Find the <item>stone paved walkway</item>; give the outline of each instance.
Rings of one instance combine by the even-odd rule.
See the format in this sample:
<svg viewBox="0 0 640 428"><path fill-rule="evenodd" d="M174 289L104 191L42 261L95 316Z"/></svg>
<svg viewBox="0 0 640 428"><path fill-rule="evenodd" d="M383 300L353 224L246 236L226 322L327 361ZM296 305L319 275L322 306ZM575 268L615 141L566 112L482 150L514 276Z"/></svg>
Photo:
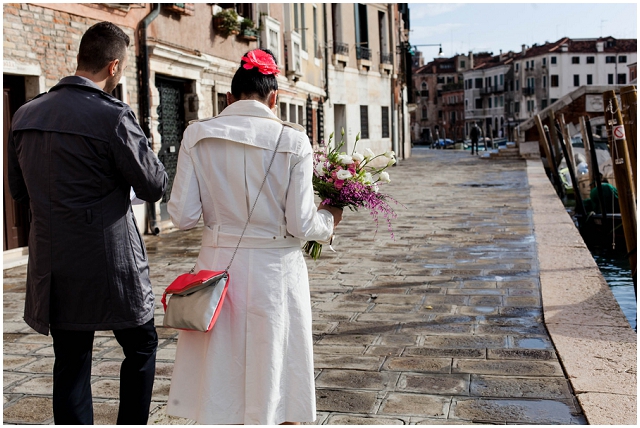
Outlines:
<svg viewBox="0 0 640 428"><path fill-rule="evenodd" d="M393 223L395 240L391 240L382 221L374 239L374 224L368 214L346 212L338 231L337 254L326 250L318 262L308 261L313 305L318 424L581 424L586 423L543 324L540 291L525 162L515 161L482 161L464 152L415 149L413 157L391 171L392 183L384 189L407 208L397 207L398 217ZM4 423L51 423L52 346L50 338L33 333L22 321L25 267L4 270L4 314L3 327ZM199 249L199 230L146 237L156 295L179 273L190 269ZM95 340L93 382L96 423L115 423L119 363L123 356L111 333L99 332ZM167 416L163 411L169 388L177 332L159 327L160 342L151 424L186 424L192 421ZM161 324L162 308L157 298L157 324Z"/></svg>

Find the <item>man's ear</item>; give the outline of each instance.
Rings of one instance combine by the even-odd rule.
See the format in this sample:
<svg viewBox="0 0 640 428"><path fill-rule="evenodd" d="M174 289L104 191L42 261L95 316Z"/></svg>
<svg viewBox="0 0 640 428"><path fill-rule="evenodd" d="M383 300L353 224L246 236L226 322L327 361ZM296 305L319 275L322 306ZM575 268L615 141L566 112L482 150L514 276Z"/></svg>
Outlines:
<svg viewBox="0 0 640 428"><path fill-rule="evenodd" d="M115 76L116 73L120 64L120 60L118 59L113 59L108 65L108 75L112 77Z"/></svg>

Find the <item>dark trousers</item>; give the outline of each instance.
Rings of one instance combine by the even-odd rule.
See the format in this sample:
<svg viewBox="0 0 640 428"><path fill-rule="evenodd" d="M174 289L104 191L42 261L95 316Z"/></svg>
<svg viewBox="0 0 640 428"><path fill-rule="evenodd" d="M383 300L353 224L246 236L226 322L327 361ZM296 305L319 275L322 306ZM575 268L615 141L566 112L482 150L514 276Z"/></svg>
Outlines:
<svg viewBox="0 0 640 428"><path fill-rule="evenodd" d="M476 139L475 142L472 138L471 143L471 153L473 156L474 152L474 147L475 149L475 153L478 154L478 142Z"/></svg>
<svg viewBox="0 0 640 428"><path fill-rule="evenodd" d="M55 424L93 424L92 392L90 384L94 331L76 331L51 329L55 357L53 379L53 411ZM120 403L117 424L147 425L155 373L156 352L158 341L153 319L143 325L132 328L113 331L116 339L123 349L125 356L120 372Z"/></svg>

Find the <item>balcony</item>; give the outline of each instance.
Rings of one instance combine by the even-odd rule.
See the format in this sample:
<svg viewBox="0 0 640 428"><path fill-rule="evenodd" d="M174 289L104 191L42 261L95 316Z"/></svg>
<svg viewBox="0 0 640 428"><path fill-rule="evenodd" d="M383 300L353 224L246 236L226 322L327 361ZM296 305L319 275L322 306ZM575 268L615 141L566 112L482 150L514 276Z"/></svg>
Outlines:
<svg viewBox="0 0 640 428"><path fill-rule="evenodd" d="M380 70L381 72L385 72L389 74L391 74L393 69L393 56L391 53L387 53L381 52L380 55Z"/></svg>
<svg viewBox="0 0 640 428"><path fill-rule="evenodd" d="M343 66L347 66L349 55L349 48L348 44L343 43L334 41L333 48L333 55L334 65L342 64Z"/></svg>
<svg viewBox="0 0 640 428"><path fill-rule="evenodd" d="M457 83L450 83L446 84L442 87L442 91L452 91L464 89L464 85L463 82L459 82Z"/></svg>
<svg viewBox="0 0 640 428"><path fill-rule="evenodd" d="M485 87L481 88L480 93L483 95L491 94L492 92L492 87L490 86Z"/></svg>
<svg viewBox="0 0 640 428"><path fill-rule="evenodd" d="M536 92L535 91L534 87L523 87L522 89L523 95L527 96L528 95L532 95Z"/></svg>
<svg viewBox="0 0 640 428"><path fill-rule="evenodd" d="M366 48L358 46L356 46L356 56L358 69L369 71L371 69L372 63L371 59L372 57L371 49Z"/></svg>
<svg viewBox="0 0 640 428"><path fill-rule="evenodd" d="M366 48L362 47L356 47L356 58L359 60L364 60L371 61L371 49Z"/></svg>

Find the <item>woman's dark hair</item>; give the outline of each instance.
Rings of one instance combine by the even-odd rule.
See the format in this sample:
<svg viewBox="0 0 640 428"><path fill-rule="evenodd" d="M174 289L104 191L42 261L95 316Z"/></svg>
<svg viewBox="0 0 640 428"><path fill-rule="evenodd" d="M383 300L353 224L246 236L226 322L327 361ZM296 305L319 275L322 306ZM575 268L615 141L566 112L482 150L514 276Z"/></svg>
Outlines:
<svg viewBox="0 0 640 428"><path fill-rule="evenodd" d="M97 73L115 59L123 60L130 42L130 38L117 26L110 22L101 22L94 25L87 30L81 39L78 56L78 69L93 73Z"/></svg>
<svg viewBox="0 0 640 428"><path fill-rule="evenodd" d="M271 91L278 90L277 80L275 75L267 75L260 73L256 67L248 70L241 66L246 62L241 61L241 65L233 77L231 85L231 92L236 99L240 98L242 94L250 96L256 93L261 99L265 99ZM277 65L277 61L273 53L267 49L260 49L273 57L274 61ZM244 56L248 54L247 52Z"/></svg>

